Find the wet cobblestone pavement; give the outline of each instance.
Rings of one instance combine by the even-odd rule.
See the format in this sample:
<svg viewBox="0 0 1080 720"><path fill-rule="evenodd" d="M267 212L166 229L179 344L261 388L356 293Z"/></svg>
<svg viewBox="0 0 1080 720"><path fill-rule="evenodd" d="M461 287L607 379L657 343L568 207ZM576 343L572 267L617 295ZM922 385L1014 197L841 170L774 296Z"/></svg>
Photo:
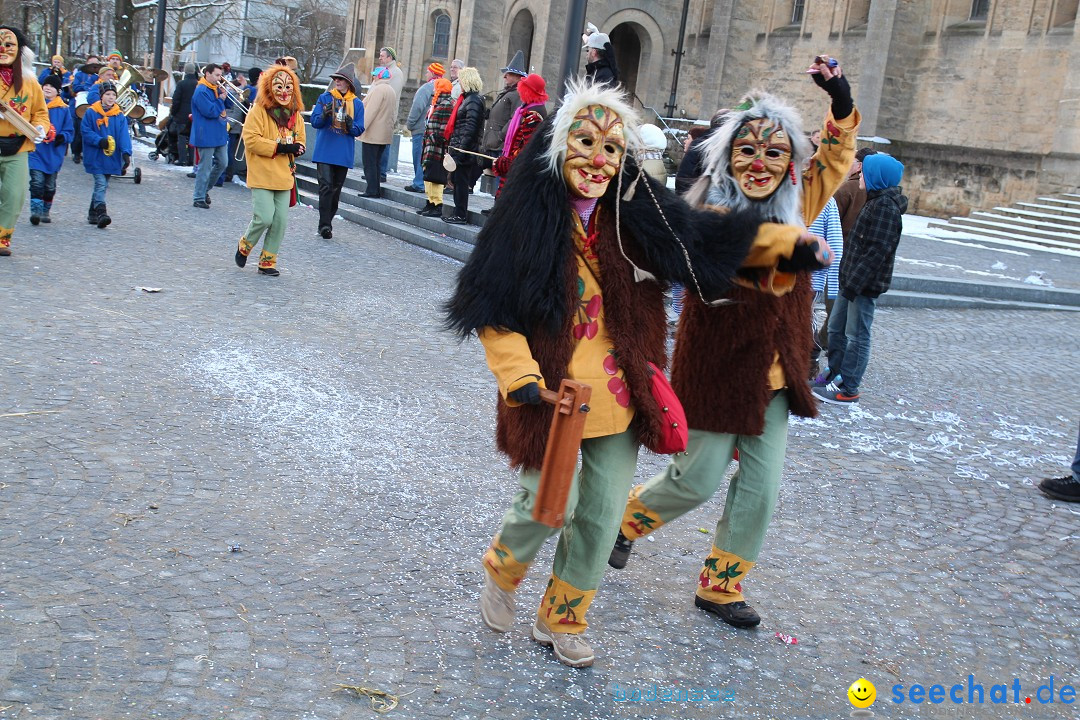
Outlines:
<svg viewBox="0 0 1080 720"><path fill-rule="evenodd" d="M190 208L191 182L180 172L143 161L144 184L114 182L108 197L114 225L101 232L84 223L90 180L77 165L64 168L52 226L30 227L23 212L10 257L0 264L0 718L270 720L374 717L366 699L335 691L339 684L373 687L402 697L388 718L847 718L846 687L862 675L877 685L876 717L1080 718L1079 706L1036 701L1040 684L1080 685L1080 506L1051 502L1033 487L1040 477L1063 474L1072 456L1080 413L1080 318L1076 314L879 309L862 403L793 424L780 504L758 566L744 589L765 620L757 631L738 631L693 608L693 588L724 494L637 546L626 571L610 571L589 615L597 665L581 672L561 666L526 634L554 549L549 542L519 594L519 618L505 636L486 631L478 619L479 560L514 490L514 478L493 450L493 384L477 342L461 344L438 330L438 305L448 296L457 263L342 222L329 242L316 237L316 212L294 208L275 280L232 265L235 242L251 215L247 191L237 185L213 191L212 210ZM892 686L966 683L969 673L987 689L985 705L892 703ZM651 688L730 699L622 702ZM1020 703L991 704L990 687L1020 681ZM642 456L641 479L662 468L662 458Z"/></svg>

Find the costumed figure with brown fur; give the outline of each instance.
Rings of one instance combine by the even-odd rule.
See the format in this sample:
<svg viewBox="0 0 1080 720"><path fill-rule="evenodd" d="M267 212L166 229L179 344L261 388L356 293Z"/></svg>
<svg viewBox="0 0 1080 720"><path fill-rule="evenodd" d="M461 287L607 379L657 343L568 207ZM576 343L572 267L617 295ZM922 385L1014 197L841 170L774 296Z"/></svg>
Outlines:
<svg viewBox="0 0 1080 720"><path fill-rule="evenodd" d="M482 620L494 631L505 632L512 623L517 588L547 537L560 533L553 570L531 631L534 640L553 647L557 660L576 668L591 665L595 654L584 638L586 613L598 587L634 473L639 446L657 449L664 427L663 411L650 392L649 363L666 367L666 324L663 295L667 282L677 279L712 297L725 292L759 229L767 227L790 248L805 232L800 228L761 223L752 213L699 212L641 172L634 161L639 120L622 90L587 83L570 85L560 110L540 126L514 161L505 188L458 279L455 293L447 305L449 328L463 337L477 334L498 384L496 444L519 474L519 488L483 560L485 582L480 601ZM541 402L540 389L557 388L565 377L593 387L581 448L581 465L571 489L561 533L531 519L553 410Z"/></svg>
<svg viewBox="0 0 1080 720"><path fill-rule="evenodd" d="M0 112L4 113L0 120L0 256L11 256L11 241L15 224L26 200L29 183L28 153L35 151L35 143L41 139L51 142L55 135L41 87L33 72L34 55L20 29L5 25L0 27ZM38 131L35 138L28 137L9 121L8 116L18 114Z"/></svg>
<svg viewBox="0 0 1080 720"><path fill-rule="evenodd" d="M260 255L258 273L278 277L277 254L286 229L288 208L296 204L295 160L306 152L305 124L301 115L303 108L299 80L292 70L282 65L273 65L260 75L255 103L247 115L242 134L248 168L247 183L252 192L253 217L235 252L235 263L243 268L252 249L263 239L263 247Z"/></svg>
<svg viewBox="0 0 1080 720"><path fill-rule="evenodd" d="M742 582L757 560L776 502L785 456L789 413L808 418L816 415L816 404L806 381L812 345L810 265L798 261L814 255L831 263L831 252L823 240L803 247L752 248L747 263L766 265L764 254L788 255L767 272L744 266L725 303L712 307L691 296L680 319L671 382L684 403L690 430L687 454L675 457L667 469L632 491L609 563L616 568L625 566L633 542L710 499L722 483L735 450L739 452L739 469L730 481L724 510L696 586L695 605L738 628L757 626L761 618L742 596ZM687 195L691 203L709 207L755 211L771 221L809 226L844 179L854 157L859 115L840 67L828 56L819 56L810 67L814 79L831 98L831 109L823 120L821 145L813 155L797 111L777 97L757 90L747 95L703 145L706 171Z"/></svg>

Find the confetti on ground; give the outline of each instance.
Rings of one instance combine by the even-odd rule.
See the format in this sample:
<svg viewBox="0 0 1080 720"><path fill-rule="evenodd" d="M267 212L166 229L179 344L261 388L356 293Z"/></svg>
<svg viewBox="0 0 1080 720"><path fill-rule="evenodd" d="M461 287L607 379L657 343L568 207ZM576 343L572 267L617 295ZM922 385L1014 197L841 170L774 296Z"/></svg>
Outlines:
<svg viewBox="0 0 1080 720"><path fill-rule="evenodd" d="M778 632L776 632L775 637L779 639L783 642L788 645L794 645L799 643L796 637Z"/></svg>

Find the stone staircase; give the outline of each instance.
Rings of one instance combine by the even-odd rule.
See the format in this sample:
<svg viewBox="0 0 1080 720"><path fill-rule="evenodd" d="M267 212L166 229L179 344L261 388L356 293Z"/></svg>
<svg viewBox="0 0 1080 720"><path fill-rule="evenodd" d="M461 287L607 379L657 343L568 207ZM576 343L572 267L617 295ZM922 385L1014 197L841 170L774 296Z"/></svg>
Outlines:
<svg viewBox="0 0 1080 720"><path fill-rule="evenodd" d="M979 236L981 240L1052 252L1080 250L1080 193L1068 193L1057 196L1040 197L1034 202L1020 202L1008 207L996 207L991 211L976 211L965 217L954 217L947 221L929 223L929 227Z"/></svg>

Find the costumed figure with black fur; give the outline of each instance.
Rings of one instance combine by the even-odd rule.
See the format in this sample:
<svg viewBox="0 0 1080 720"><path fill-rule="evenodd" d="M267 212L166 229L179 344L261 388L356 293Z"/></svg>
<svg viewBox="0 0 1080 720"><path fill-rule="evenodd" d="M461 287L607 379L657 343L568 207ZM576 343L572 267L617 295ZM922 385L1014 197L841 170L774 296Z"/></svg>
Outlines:
<svg viewBox="0 0 1080 720"><path fill-rule="evenodd" d="M763 254L788 256L769 272L743 267L726 303L711 308L691 295L681 316L673 362L672 383L684 404L690 429L688 452L675 458L667 469L632 491L609 563L616 568L625 566L633 542L710 499L722 483L734 451L739 452L739 469L730 481L726 502L711 548L698 578L695 604L737 627L755 627L761 619L742 594L742 582L757 560L776 503L785 455L789 414L813 418L817 406L806 381L812 344L810 270L815 269L812 256L831 262L831 252L823 240L811 246L752 248L747 260L758 266L765 265ZM843 181L854 157L859 116L839 65L828 56L819 56L810 67L814 80L828 93L833 103L823 122L821 147L812 155L798 112L777 97L757 90L746 96L704 144L705 172L687 195L690 203L732 210L753 210L773 221L808 226Z"/></svg>
<svg viewBox="0 0 1080 720"><path fill-rule="evenodd" d="M541 402L540 389L557 388L565 377L594 387L581 445L581 467L571 489L551 575L532 629L532 638L553 648L558 660L575 668L591 665L595 654L584 638L586 613L596 592L635 471L638 447L658 448L664 427L663 412L650 392L649 363L666 367L666 323L663 296L667 281L678 280L715 295L725 292L760 227L789 248L805 233L802 228L763 224L752 214L697 211L641 172L634 162L639 121L625 94L612 86L572 83L557 115L546 120L514 162L502 197L481 232L447 307L449 328L463 337L476 333L498 384L496 444L519 472L519 489L483 559L485 583L480 602L483 621L494 631L505 632L513 620L515 591L545 540L557 531L531 519L553 410Z"/></svg>
<svg viewBox="0 0 1080 720"><path fill-rule="evenodd" d="M253 217L244 235L240 239L233 260L243 269L252 250L263 238L263 247L260 255L258 273L278 277L277 254L286 229L288 208L296 204L295 160L306 152L306 136L299 79L288 66L274 64L260 75L255 102L247 116L242 134L248 168L247 183L252 192Z"/></svg>
<svg viewBox="0 0 1080 720"><path fill-rule="evenodd" d="M45 141L51 141L55 135L41 87L33 72L33 55L21 30L5 25L0 28L0 108L5 116L0 119L0 256L11 256L11 241L15 224L26 200L29 181L28 153L35 151L35 138L26 137L7 119L7 115L16 113L36 128Z"/></svg>

